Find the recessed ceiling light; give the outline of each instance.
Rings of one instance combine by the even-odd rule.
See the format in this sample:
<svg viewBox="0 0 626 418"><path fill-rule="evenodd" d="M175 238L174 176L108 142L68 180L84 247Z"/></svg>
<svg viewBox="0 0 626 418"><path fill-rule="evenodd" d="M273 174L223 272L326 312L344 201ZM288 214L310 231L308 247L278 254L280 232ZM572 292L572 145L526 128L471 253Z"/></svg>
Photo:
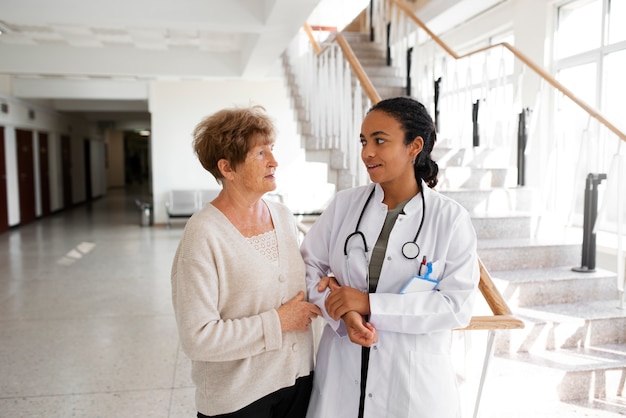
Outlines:
<svg viewBox="0 0 626 418"><path fill-rule="evenodd" d="M13 32L13 30L5 23L1 21L0 22L0 35L3 34L7 34Z"/></svg>

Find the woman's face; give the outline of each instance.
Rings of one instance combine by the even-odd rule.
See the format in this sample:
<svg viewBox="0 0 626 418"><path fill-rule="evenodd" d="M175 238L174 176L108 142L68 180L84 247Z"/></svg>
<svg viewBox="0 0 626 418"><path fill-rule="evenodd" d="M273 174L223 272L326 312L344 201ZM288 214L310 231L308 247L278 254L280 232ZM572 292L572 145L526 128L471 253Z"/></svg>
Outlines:
<svg viewBox="0 0 626 418"><path fill-rule="evenodd" d="M269 143L261 139L254 141L254 144L248 152L244 162L237 167L234 173L236 183L243 187L250 192L257 192L263 194L276 189L275 172L278 164L273 155L273 141Z"/></svg>
<svg viewBox="0 0 626 418"><path fill-rule="evenodd" d="M363 122L361 128L360 140L362 145L361 157L365 165L371 181L383 185L399 181L405 184L410 184L415 181L413 166L413 160L421 150L423 143L420 136L407 147L404 143L405 134L400 124L395 118L380 110L375 110L368 113Z"/></svg>

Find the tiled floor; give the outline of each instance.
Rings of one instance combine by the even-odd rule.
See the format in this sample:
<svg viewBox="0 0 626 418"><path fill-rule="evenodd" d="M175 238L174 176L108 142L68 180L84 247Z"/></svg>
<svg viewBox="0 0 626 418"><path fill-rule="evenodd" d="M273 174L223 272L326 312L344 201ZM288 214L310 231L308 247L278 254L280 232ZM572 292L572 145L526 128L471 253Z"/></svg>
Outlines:
<svg viewBox="0 0 626 418"><path fill-rule="evenodd" d="M0 417L43 417L50 418L81 417L194 417L195 412L188 360L180 350L170 299L170 264L182 231L181 223L176 223L172 228L139 226L140 215L131 194L116 189L101 199L0 234ZM626 405L602 409L598 405L586 406L563 404L536 396L537 379L532 370L518 363L496 358L492 363L492 372L486 386L481 409L483 418L522 417L616 417L626 414ZM469 400L468 416L472 416L473 400Z"/></svg>

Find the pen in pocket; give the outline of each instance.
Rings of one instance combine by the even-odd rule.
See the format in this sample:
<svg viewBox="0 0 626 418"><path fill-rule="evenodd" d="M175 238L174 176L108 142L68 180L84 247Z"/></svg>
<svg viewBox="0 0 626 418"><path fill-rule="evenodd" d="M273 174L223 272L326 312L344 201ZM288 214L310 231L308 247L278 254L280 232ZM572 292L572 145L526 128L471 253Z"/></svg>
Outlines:
<svg viewBox="0 0 626 418"><path fill-rule="evenodd" d="M423 269L425 268L427 263L427 259L424 255L421 263L418 268L418 275L420 276L424 273Z"/></svg>

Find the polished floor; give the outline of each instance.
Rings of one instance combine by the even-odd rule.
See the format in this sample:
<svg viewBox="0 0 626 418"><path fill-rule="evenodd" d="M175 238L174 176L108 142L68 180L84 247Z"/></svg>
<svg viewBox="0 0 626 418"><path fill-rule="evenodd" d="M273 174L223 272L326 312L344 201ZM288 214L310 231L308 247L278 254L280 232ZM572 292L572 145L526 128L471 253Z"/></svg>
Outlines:
<svg viewBox="0 0 626 418"><path fill-rule="evenodd" d="M133 198L120 191L113 191L105 198L0 234L0 417L195 417L188 361L180 350L171 302L170 283L170 265L183 228L141 227L139 213Z"/></svg>
<svg viewBox="0 0 626 418"><path fill-rule="evenodd" d="M170 266L185 221L175 222L172 228L140 226L140 214L134 202L135 194L121 190L112 190L106 197L0 234L0 417L45 417L50 418L81 417L194 417L195 412L189 362L180 350L170 297ZM532 368L514 362L494 358L481 405L481 418L521 417L623 417L624 404L602 409L595 405L564 404L536 394L543 389ZM472 416L475 387L466 390L467 418Z"/></svg>

